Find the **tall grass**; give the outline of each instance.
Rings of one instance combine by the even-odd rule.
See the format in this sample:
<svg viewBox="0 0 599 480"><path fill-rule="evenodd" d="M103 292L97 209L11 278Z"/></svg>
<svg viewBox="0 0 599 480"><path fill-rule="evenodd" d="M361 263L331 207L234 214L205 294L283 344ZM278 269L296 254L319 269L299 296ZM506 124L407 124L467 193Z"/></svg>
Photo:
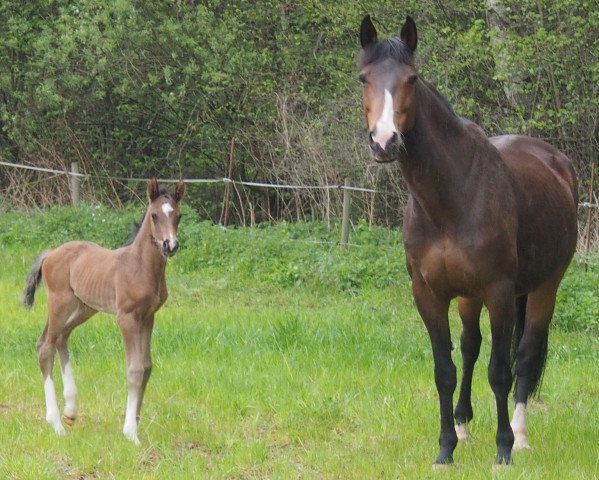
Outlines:
<svg viewBox="0 0 599 480"><path fill-rule="evenodd" d="M343 251L335 245L338 232L319 224L289 224L253 229L223 229L194 220L192 211L186 211L180 234L183 248L168 264L169 300L158 314L153 340L154 371L148 386L140 426L141 448L131 445L121 434L126 398L125 366L121 338L113 317L99 314L74 332L70 344L79 397L80 417L65 437L57 437L44 420L43 390L34 347L45 320L45 295L39 291L34 309L27 313L18 303L24 278L38 250L75 238L88 238L114 248L126 238L130 223L140 217L137 207L119 212L87 207L78 210L58 209L36 214L9 212L0 216L0 242L3 246L3 271L0 286L0 478L437 478L430 465L437 451L438 403L432 375L432 356L426 332L413 305L398 232L357 225L351 241L362 246ZM596 324L579 320L586 315L595 315L599 268L591 261L589 269L575 262L567 276L550 342L549 360L540 399L533 402L528 423L533 450L515 454L512 467L493 473L495 418L494 398L485 376L489 356L488 321L483 318L484 340L473 388L475 419L472 425L473 440L455 450L456 465L440 475L450 478L598 478L599 474L599 380L599 342ZM452 336L459 345L459 321L452 310ZM590 298L584 310L570 298ZM572 320L560 313L563 306L570 308ZM57 392L61 391L60 374L56 367ZM454 362L461 362L456 348Z"/></svg>

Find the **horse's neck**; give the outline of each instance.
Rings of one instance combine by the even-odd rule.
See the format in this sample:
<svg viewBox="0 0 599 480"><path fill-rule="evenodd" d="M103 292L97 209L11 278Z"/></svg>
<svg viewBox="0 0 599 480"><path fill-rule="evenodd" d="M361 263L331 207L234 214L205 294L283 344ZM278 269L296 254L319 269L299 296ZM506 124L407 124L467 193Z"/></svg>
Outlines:
<svg viewBox="0 0 599 480"><path fill-rule="evenodd" d="M163 280L165 274L166 260L159 250L159 246L155 244L151 234L151 228L150 224L151 220L150 216L146 215L138 232L133 242L127 248L127 254L131 261L138 263L137 268L143 273L152 277L152 281L159 283Z"/></svg>
<svg viewBox="0 0 599 480"><path fill-rule="evenodd" d="M469 144L463 120L452 112L449 107L429 86L421 82L418 93L417 118L413 129L405 135L405 150L400 162L402 171L411 194L435 224L441 228L455 224L466 213L465 208L468 204L468 197L472 194L470 190L476 182L469 181L476 170L475 146Z"/></svg>

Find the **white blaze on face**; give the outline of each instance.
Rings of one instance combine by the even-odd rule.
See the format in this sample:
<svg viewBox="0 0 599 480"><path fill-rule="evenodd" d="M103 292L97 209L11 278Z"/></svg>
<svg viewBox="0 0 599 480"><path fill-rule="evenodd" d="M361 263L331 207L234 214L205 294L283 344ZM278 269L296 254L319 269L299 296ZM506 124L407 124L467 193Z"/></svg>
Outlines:
<svg viewBox="0 0 599 480"><path fill-rule="evenodd" d="M397 130L394 124L394 113L393 98L390 92L386 88L384 91L384 103L382 112L380 117L376 123L372 138L374 142L378 143L382 149L385 149L387 143L397 131Z"/></svg>
<svg viewBox="0 0 599 480"><path fill-rule="evenodd" d="M162 205L162 209L165 215L168 217L173 210L174 212L174 208L171 205L170 203L165 203Z"/></svg>

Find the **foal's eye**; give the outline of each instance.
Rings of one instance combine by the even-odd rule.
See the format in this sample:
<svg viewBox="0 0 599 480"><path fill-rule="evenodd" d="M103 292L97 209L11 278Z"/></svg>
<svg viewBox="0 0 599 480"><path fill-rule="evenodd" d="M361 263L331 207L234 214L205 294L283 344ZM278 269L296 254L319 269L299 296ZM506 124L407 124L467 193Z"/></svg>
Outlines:
<svg viewBox="0 0 599 480"><path fill-rule="evenodd" d="M152 213L151 216L151 217L153 221L153 222L157 222L158 220L158 215L156 213Z"/></svg>
<svg viewBox="0 0 599 480"><path fill-rule="evenodd" d="M417 75L413 75L408 78L408 84L413 85L415 84L418 78L418 76Z"/></svg>
<svg viewBox="0 0 599 480"><path fill-rule="evenodd" d="M367 78L366 74L363 73L358 76L359 80L363 85L367 83Z"/></svg>

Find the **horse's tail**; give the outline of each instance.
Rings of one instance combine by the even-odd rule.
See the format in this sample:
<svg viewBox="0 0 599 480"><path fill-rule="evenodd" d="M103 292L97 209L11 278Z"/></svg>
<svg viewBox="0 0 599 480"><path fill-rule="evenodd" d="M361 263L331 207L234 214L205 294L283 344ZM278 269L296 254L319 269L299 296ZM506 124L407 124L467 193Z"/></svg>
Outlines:
<svg viewBox="0 0 599 480"><path fill-rule="evenodd" d="M51 250L45 250L37 257L27 277L23 294L22 301L25 308L29 309L33 306L35 294L37 288L42 279L42 265L45 259Z"/></svg>
<svg viewBox="0 0 599 480"><path fill-rule="evenodd" d="M517 360L519 347L524 331L526 316L526 307L528 295L522 295L517 297L515 301L516 311L516 316L513 335L512 339L511 358L512 372L515 372L515 368Z"/></svg>
<svg viewBox="0 0 599 480"><path fill-rule="evenodd" d="M537 362L531 366L531 370L528 374L531 382L529 397L538 392L541 386L548 352L548 339L549 331L548 329L540 334L544 336L539 339ZM512 364L512 370L515 374L515 370L520 344L524 333L526 317L526 311L528 295L522 295L516 298L516 319L513 336L512 345L512 354L511 358ZM516 381L516 377L514 374L514 381Z"/></svg>

